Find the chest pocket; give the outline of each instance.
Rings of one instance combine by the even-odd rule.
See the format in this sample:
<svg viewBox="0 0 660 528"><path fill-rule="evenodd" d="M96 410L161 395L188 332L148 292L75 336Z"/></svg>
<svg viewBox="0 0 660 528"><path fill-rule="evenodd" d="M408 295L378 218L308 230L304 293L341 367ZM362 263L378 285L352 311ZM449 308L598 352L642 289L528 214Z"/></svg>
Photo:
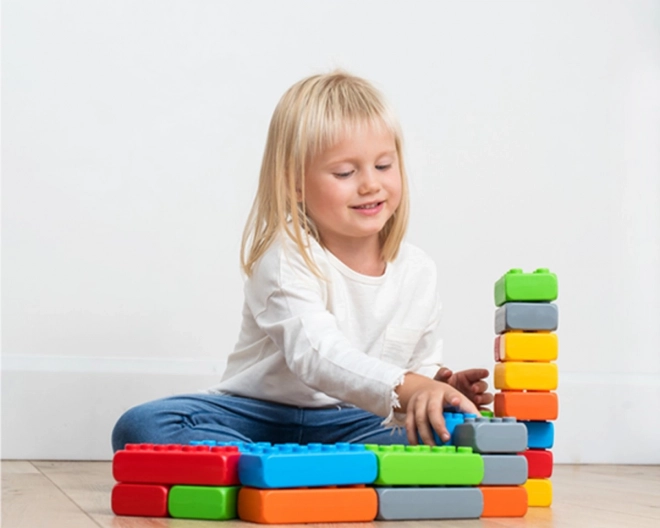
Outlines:
<svg viewBox="0 0 660 528"><path fill-rule="evenodd" d="M422 335L423 330L392 326L388 326L385 332L383 347L382 359L387 362L403 368L407 366L412 355Z"/></svg>

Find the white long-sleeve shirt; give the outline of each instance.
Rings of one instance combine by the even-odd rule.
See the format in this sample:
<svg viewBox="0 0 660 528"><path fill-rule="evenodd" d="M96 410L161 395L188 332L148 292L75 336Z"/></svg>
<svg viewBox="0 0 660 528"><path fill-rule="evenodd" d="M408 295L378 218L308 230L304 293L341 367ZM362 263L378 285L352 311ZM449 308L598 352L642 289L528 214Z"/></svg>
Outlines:
<svg viewBox="0 0 660 528"><path fill-rule="evenodd" d="M348 403L392 420L392 409L398 404L394 390L401 382L406 371L434 377L442 360L442 342L438 331L441 308L437 293L435 264L423 251L404 242L396 259L388 264L384 275L376 277L358 274L311 239L311 254L326 280L316 277L308 268L294 242L284 235L276 240L257 263L251 276L246 280L242 328L234 351L230 356L221 383L211 388L211 392L231 394L296 406L318 408Z"/></svg>

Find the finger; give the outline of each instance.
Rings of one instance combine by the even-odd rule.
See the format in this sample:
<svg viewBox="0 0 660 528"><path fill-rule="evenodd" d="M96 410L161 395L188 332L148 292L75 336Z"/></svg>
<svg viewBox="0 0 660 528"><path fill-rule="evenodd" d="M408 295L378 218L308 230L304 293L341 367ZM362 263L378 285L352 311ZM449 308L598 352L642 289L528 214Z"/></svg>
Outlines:
<svg viewBox="0 0 660 528"><path fill-rule="evenodd" d="M410 445L418 445L417 432L415 423L414 404L414 395L409 403L406 414L406 428L407 438Z"/></svg>
<svg viewBox="0 0 660 528"><path fill-rule="evenodd" d="M468 398L459 392L455 390L445 392L445 402L449 404L459 408L462 412L467 413L479 415L478 409L472 401Z"/></svg>
<svg viewBox="0 0 660 528"><path fill-rule="evenodd" d="M433 433L429 424L429 419L427 409L428 401L420 398L415 410L415 423L418 433L421 438L423 443L427 445L434 445Z"/></svg>
<svg viewBox="0 0 660 528"><path fill-rule="evenodd" d="M489 371L486 369L469 369L462 372L469 383L473 383L481 380L489 376Z"/></svg>
<svg viewBox="0 0 660 528"><path fill-rule="evenodd" d="M449 369L445 367L442 367L436 374L434 378L434 380L443 382L447 382L451 377L454 373Z"/></svg>
<svg viewBox="0 0 660 528"><path fill-rule="evenodd" d="M450 435L445 422L443 414L443 400L439 399L434 399L428 403L428 419L433 429L437 434L442 442L448 442L450 439ZM434 441L433 446L435 443L435 438Z"/></svg>
<svg viewBox="0 0 660 528"><path fill-rule="evenodd" d="M478 382L473 384L471 388L471 391L475 394L480 394L485 393L488 388L488 383L484 381L480 381Z"/></svg>
<svg viewBox="0 0 660 528"><path fill-rule="evenodd" d="M488 405L494 401L494 397L492 393L487 393L487 392L482 394L474 396L473 401L474 403L479 406L483 406Z"/></svg>

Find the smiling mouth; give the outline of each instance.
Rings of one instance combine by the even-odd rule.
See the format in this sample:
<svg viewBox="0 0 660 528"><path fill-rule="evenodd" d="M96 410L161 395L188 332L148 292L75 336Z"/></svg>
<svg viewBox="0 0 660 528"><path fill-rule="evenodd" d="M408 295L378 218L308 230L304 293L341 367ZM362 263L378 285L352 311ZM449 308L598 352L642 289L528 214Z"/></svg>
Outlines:
<svg viewBox="0 0 660 528"><path fill-rule="evenodd" d="M374 209L378 207L385 202L380 201L382 202L376 202L374 203L357 206L353 206L352 208L365 210Z"/></svg>

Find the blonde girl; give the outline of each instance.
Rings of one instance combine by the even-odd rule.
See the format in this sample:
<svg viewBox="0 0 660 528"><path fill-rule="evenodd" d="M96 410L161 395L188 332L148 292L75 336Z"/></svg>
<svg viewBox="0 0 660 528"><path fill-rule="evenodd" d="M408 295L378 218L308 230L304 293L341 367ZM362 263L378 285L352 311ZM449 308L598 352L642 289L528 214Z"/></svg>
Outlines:
<svg viewBox="0 0 660 528"><path fill-rule="evenodd" d="M255 200L243 235L241 263L246 276L242 327L221 382L205 393L171 397L135 407L121 417L112 434L115 451L128 442L187 443L192 440L294 442L417 443L419 439L429 444L449 438L441 413L449 405L470 413L493 400L484 379L489 373L479 368L455 373L441 366L440 305L437 294L435 264L422 250L404 241L410 208L400 126L380 93L368 81L342 72L307 77L290 88L277 105L270 124Z"/></svg>

